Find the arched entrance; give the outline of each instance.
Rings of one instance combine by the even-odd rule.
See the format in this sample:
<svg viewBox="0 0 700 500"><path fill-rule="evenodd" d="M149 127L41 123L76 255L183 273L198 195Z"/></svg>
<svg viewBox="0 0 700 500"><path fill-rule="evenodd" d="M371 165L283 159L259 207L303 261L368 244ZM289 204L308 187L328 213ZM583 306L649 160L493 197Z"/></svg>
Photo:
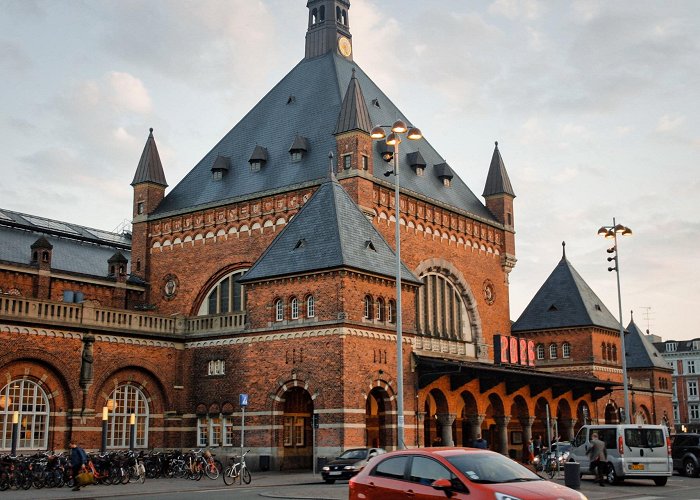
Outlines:
<svg viewBox="0 0 700 500"><path fill-rule="evenodd" d="M387 413L390 408L390 399L389 395L385 389L381 387L374 387L367 396L365 421L366 431L366 447L375 447L386 448L393 443L393 434L388 427Z"/></svg>
<svg viewBox="0 0 700 500"><path fill-rule="evenodd" d="M633 423L638 424L647 424L652 423L650 413L648 409L645 405L640 405L634 416Z"/></svg>
<svg viewBox="0 0 700 500"><path fill-rule="evenodd" d="M480 428L483 420L484 416L478 414L478 409L475 397L469 391L465 391L461 394L463 405L461 416L461 434L460 438L456 444L463 446L471 447L476 438L477 434L481 432Z"/></svg>
<svg viewBox="0 0 700 500"><path fill-rule="evenodd" d="M313 404L310 394L304 389L300 387L294 387L282 394L283 404L283 413L282 417L283 427L282 439L278 446L281 450L281 469L285 470L312 469L313 461L312 424Z"/></svg>
<svg viewBox="0 0 700 500"><path fill-rule="evenodd" d="M620 421L618 408L614 401L610 400L606 405L605 410L605 424L618 424Z"/></svg>
<svg viewBox="0 0 700 500"><path fill-rule="evenodd" d="M425 405L424 442L424 446L441 446L451 442L451 422L449 429L443 429L444 422L441 417L448 414L448 407L447 400L442 392L438 389L431 390L426 399ZM450 439L444 439L448 436Z"/></svg>
<svg viewBox="0 0 700 500"><path fill-rule="evenodd" d="M482 437L488 441L489 448L502 454L508 455L508 445L507 426L510 420L510 416L505 416L505 410L503 400L497 395L492 393L488 396L489 404L485 413L486 416L484 422L487 430L482 429Z"/></svg>

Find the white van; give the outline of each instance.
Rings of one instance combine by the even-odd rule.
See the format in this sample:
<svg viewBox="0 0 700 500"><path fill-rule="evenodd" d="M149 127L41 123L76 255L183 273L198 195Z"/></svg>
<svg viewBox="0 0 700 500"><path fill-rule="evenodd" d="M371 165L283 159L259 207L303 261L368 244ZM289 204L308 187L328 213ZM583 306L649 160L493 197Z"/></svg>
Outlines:
<svg viewBox="0 0 700 500"><path fill-rule="evenodd" d="M595 474L590 469L590 459L588 455L591 446L590 442L592 433L598 433L599 439L606 443L609 467L606 479L608 483L615 483L627 479L652 479L657 486L662 486L667 483L668 477L672 476L673 470L671 451L671 444L667 428L661 425L612 424L614 425L586 425L581 428L572 444L569 460L573 460L579 463L581 474Z"/></svg>

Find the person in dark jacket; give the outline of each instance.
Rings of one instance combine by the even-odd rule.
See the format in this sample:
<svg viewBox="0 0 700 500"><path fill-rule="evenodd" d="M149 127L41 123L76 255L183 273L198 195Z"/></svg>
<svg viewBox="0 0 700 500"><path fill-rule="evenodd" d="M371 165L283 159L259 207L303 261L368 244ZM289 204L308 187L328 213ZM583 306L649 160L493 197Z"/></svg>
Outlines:
<svg viewBox="0 0 700 500"><path fill-rule="evenodd" d="M74 442L69 443L70 453L70 462L73 474L75 485L72 491L77 491L81 488L77 481L77 477L83 468L87 463L88 458L86 452Z"/></svg>
<svg viewBox="0 0 700 500"><path fill-rule="evenodd" d="M484 439L482 438L481 434L477 434L476 438L473 443L473 447L476 448L483 449L487 449L488 447L488 442Z"/></svg>

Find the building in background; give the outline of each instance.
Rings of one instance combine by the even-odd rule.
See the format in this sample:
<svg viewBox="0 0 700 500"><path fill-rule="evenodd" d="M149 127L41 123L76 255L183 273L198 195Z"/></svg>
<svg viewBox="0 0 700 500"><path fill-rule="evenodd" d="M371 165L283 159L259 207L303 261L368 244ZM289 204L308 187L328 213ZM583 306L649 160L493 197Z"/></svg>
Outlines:
<svg viewBox="0 0 700 500"><path fill-rule="evenodd" d="M698 386L700 375L700 339L684 340L669 340L663 341L657 336L654 340L654 345L662 357L673 367L673 420L675 424L675 430L679 432L700 432L700 398L698 394Z"/></svg>

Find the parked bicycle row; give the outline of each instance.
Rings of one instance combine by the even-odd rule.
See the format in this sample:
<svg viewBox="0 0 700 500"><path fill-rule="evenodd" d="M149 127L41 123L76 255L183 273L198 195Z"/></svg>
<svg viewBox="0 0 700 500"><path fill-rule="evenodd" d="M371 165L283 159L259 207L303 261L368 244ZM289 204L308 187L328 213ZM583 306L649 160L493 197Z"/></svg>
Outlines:
<svg viewBox="0 0 700 500"><path fill-rule="evenodd" d="M199 449L185 452L175 450L142 452L122 451L89 454L86 465L80 474L74 477L68 452L62 453L42 452L27 456L0 456L0 491L15 489L75 487L90 483L110 485L125 484L132 482L145 482L146 478L184 478L192 480L199 480L204 476L214 480L222 476L225 483L229 485L239 480L247 484L251 482L251 475L245 463L245 456L248 452L230 459L227 467L208 450Z"/></svg>

